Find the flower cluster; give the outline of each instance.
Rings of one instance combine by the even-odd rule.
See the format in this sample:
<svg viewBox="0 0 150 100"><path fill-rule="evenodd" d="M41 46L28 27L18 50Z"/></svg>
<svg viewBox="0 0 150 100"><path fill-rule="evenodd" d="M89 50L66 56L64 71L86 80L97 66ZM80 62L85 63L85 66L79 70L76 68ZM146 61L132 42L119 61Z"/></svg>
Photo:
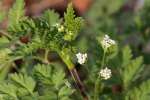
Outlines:
<svg viewBox="0 0 150 100"><path fill-rule="evenodd" d="M100 76L104 79L106 80L110 78L112 75L111 70L106 67L106 68L100 70L99 75Z"/></svg>
<svg viewBox="0 0 150 100"><path fill-rule="evenodd" d="M87 58L87 54L85 54L87 53L83 54L79 52L79 53L76 54L77 59L79 64L84 64Z"/></svg>
<svg viewBox="0 0 150 100"><path fill-rule="evenodd" d="M112 46L113 45L117 44L116 43L114 40L110 39L111 38L107 35L105 35L101 42L102 47L105 49L106 49Z"/></svg>

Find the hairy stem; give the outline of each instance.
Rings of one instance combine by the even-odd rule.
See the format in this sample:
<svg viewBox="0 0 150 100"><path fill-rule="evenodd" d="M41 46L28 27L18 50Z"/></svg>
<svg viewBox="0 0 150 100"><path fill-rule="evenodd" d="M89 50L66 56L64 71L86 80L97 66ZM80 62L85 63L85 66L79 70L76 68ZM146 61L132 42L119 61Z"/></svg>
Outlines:
<svg viewBox="0 0 150 100"><path fill-rule="evenodd" d="M88 100L88 96L86 95L85 88L81 80L75 67L75 66L71 60L70 54L69 56L67 51L66 53L65 49L64 51L58 52L58 53L63 61L67 66L71 74L71 75L75 82L77 86L80 91L81 94L84 99L84 100Z"/></svg>
<svg viewBox="0 0 150 100"><path fill-rule="evenodd" d="M74 79L77 86L80 91L81 95L83 96L84 100L88 100L88 96L86 95L85 88L82 82L83 81L81 81L76 69L74 68L70 70L70 72L73 78Z"/></svg>
<svg viewBox="0 0 150 100"><path fill-rule="evenodd" d="M98 96L101 90L99 89L101 89L100 86L100 76L99 74L95 83L94 94L94 100L99 100L98 97L100 96ZM106 51L105 49L103 55L102 59L101 68L103 68L105 63Z"/></svg>
<svg viewBox="0 0 150 100"><path fill-rule="evenodd" d="M102 59L101 68L103 68L105 63L106 51L104 51Z"/></svg>
<svg viewBox="0 0 150 100"><path fill-rule="evenodd" d="M94 98L94 100L98 100L98 96L100 88L100 83L99 85L100 81L99 77L98 77L95 83Z"/></svg>

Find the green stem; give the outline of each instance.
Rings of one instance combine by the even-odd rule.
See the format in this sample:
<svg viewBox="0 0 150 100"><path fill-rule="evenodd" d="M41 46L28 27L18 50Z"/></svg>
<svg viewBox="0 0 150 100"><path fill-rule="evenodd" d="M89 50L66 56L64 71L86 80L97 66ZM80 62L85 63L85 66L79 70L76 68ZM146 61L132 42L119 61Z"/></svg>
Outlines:
<svg viewBox="0 0 150 100"><path fill-rule="evenodd" d="M71 74L71 75L73 78L81 94L83 98L83 100L88 100L88 97L86 93L84 85L80 78L76 69L74 68L71 70L69 70Z"/></svg>
<svg viewBox="0 0 150 100"><path fill-rule="evenodd" d="M106 49L103 54L101 66L102 69L104 67L106 54Z"/></svg>
<svg viewBox="0 0 150 100"><path fill-rule="evenodd" d="M58 54L60 55L60 56L63 61L67 66L71 74L71 75L75 82L78 88L79 89L81 94L83 98L83 100L88 100L88 96L86 95L85 88L82 82L76 69L75 66L71 60L70 56L63 52L62 52Z"/></svg>
<svg viewBox="0 0 150 100"><path fill-rule="evenodd" d="M99 85L100 81L99 77L98 77L95 83L94 98L94 100L98 100L98 96L100 88L100 83Z"/></svg>
<svg viewBox="0 0 150 100"><path fill-rule="evenodd" d="M49 51L50 50L46 49L44 54L44 58L36 56L34 56L31 58L38 60L42 62L42 63L49 64L48 57Z"/></svg>
<svg viewBox="0 0 150 100"><path fill-rule="evenodd" d="M49 64L49 62L45 61L46 60L41 57L35 56L34 56L31 58L39 61L45 64Z"/></svg>
<svg viewBox="0 0 150 100"><path fill-rule="evenodd" d="M94 100L99 100L98 97L99 97L100 89L101 89L100 86L100 77L99 74L95 83L94 94ZM102 59L101 68L103 68L105 64L106 51L105 49L103 55Z"/></svg>
<svg viewBox="0 0 150 100"><path fill-rule="evenodd" d="M14 61L22 58L22 56L17 56L19 57L10 58L10 59L6 64L5 62L2 66L1 64L0 75L0 81L4 80L8 74L8 72L11 70L9 69L13 66L11 66Z"/></svg>
<svg viewBox="0 0 150 100"><path fill-rule="evenodd" d="M49 50L47 49L45 50L44 61L47 63L49 63L48 58Z"/></svg>

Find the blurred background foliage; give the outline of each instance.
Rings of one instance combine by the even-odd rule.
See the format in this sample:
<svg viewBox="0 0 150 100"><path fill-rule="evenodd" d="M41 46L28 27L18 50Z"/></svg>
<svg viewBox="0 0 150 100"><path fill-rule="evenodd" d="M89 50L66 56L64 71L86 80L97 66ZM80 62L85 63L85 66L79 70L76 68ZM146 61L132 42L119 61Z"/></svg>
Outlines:
<svg viewBox="0 0 150 100"><path fill-rule="evenodd" d="M118 69L122 66L123 59L122 58L122 52L128 52L128 51L132 52L133 58L135 58L141 55L143 56L143 73L140 73L140 77L137 76L139 81L134 82L139 85L140 81L148 79L150 76L149 72L150 70L150 0L72 0L75 11L77 16L81 16L85 19L85 23L79 35L73 44L77 46L80 49L77 51L88 52L88 59L87 63L83 66L76 64L76 67L78 70L81 78L85 83L88 87L88 89L93 88L93 84L96 79L97 72L99 71L103 52L101 47L97 40L97 38L106 34L110 35L112 38L118 42L118 49L117 54L111 56L107 59L113 59L107 63L113 68L113 73L119 73L115 70ZM29 17L36 18L40 16L48 9L53 9L60 14L60 17L63 17L63 14L66 10L67 5L71 0L25 0L25 12L19 14L23 15L24 14ZM17 72L21 65L25 66L20 70L23 71L26 67L28 70L34 66L35 61L30 61L30 56L24 59L14 58L10 58L9 55L12 51L9 49L0 48L0 77L1 80L5 79L10 72ZM13 4L15 0L1 0L0 3L0 37L1 35L0 42L0 47L7 46L10 36L11 35L6 33L7 28L11 25L19 22L9 22L9 15L13 16L15 14L19 12L15 12L12 14L8 13L10 8L14 9L13 8ZM118 92L122 91L122 86L120 86L121 83L117 75L107 82L108 86L105 90L104 94L105 92L110 93L110 91L119 95ZM55 65L63 67L64 65L58 56L58 55L52 52L52 54L48 57L50 62L54 62ZM16 59L15 62L17 68L5 68L1 66L5 66L12 62L12 59ZM29 39L27 37L23 37L19 40L24 43L28 42ZM125 48L126 45L130 45L132 50ZM114 100L122 100L117 97L113 95L111 96L115 98ZM43 54L43 50L39 50L39 55ZM107 96L103 95L102 98L107 98ZM19 7L18 11L24 9ZM28 60L28 64L23 62ZM4 34L7 38L3 37ZM49 20L55 20L54 18ZM85 79L89 78L89 80ZM3 62L8 61L5 63ZM10 48L13 49L13 47ZM111 91L110 89L111 86ZM147 99L142 99L145 100Z"/></svg>

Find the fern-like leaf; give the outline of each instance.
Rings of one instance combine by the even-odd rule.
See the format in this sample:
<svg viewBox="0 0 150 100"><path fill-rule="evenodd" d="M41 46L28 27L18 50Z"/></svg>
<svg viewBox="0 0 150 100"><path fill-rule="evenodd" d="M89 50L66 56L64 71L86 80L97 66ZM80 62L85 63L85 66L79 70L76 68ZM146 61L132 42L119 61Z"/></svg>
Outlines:
<svg viewBox="0 0 150 100"><path fill-rule="evenodd" d="M9 15L9 27L13 28L11 29L17 28L17 26L19 22L24 15L24 0L16 0L15 4L14 4L12 9L10 9L9 13L8 17Z"/></svg>
<svg viewBox="0 0 150 100"><path fill-rule="evenodd" d="M126 100L148 100L148 99L150 96L149 97L150 91L149 92L150 88L150 80L148 80L144 82L140 85L141 86L135 87L131 90L129 91L128 92L126 96Z"/></svg>
<svg viewBox="0 0 150 100"><path fill-rule="evenodd" d="M53 100L57 98L59 98L59 100L72 100L70 99L62 99L65 98L69 98L69 97L73 92L74 91L71 87L67 87L65 84L65 74L63 70L61 69L55 69L57 68L51 65L49 65L39 64L35 66L34 70L34 74L36 78L36 79L43 84L44 83L46 85L48 85L48 88L47 86L41 87L40 91L41 89L45 89L42 91L47 91L43 93L45 94L43 95L52 95L49 97L46 98L50 98L47 100L51 100L51 99ZM44 98L46 97L41 96L40 95L40 99ZM57 90L57 94L56 92Z"/></svg>
<svg viewBox="0 0 150 100"><path fill-rule="evenodd" d="M51 86L52 82L51 78L52 70L52 66L48 65L43 65L39 64L35 66L34 71L34 75L36 79L45 84L50 84Z"/></svg>
<svg viewBox="0 0 150 100"><path fill-rule="evenodd" d="M0 86L0 94L5 94L11 96L9 97L17 98L17 94L16 96L17 91L17 87L15 85L8 83L4 82L6 83L2 83L1 81Z"/></svg>
<svg viewBox="0 0 150 100"><path fill-rule="evenodd" d="M129 65L129 63L131 60L132 56L132 52L129 46L126 46L123 48L122 57L123 62L122 67L125 67L128 63Z"/></svg>
<svg viewBox="0 0 150 100"><path fill-rule="evenodd" d="M136 74L140 69L141 66L143 62L143 57L139 56L141 57L138 57L130 62L127 66L126 65L123 71L123 79L125 87L128 87L136 75Z"/></svg>
<svg viewBox="0 0 150 100"><path fill-rule="evenodd" d="M58 89L64 82L65 74L62 69L58 70L55 70L57 71L53 74L52 79L52 80L55 85L56 89Z"/></svg>
<svg viewBox="0 0 150 100"><path fill-rule="evenodd" d="M17 54L15 55L19 55L24 56L30 55L36 52L38 49L42 47L42 45L41 41L39 37L34 37L36 38L33 38L31 42L28 42L28 44L25 44L18 48L15 53Z"/></svg>
<svg viewBox="0 0 150 100"><path fill-rule="evenodd" d="M43 19L47 21L50 26L52 26L58 23L59 23L59 15L52 10L49 10L45 11L45 12L42 17Z"/></svg>
<svg viewBox="0 0 150 100"><path fill-rule="evenodd" d="M66 34L64 38L66 39L64 40L69 40L69 41L73 40L77 37L78 33L83 25L83 19L80 17L76 17L74 13L74 11L72 5L73 4L69 4L68 9L67 7L67 11L64 16L65 22L64 24L66 29Z"/></svg>
<svg viewBox="0 0 150 100"><path fill-rule="evenodd" d="M21 87L26 89L30 94L33 94L33 91L35 87L36 82L34 81L32 77L28 76L25 74L18 74L14 73L16 74L11 74L10 76L11 80L15 82L16 84L17 85Z"/></svg>
<svg viewBox="0 0 150 100"><path fill-rule="evenodd" d="M34 70L37 75L38 73L44 77L50 77L51 71L51 69L52 71L51 66L38 64L39 65L36 65Z"/></svg>
<svg viewBox="0 0 150 100"><path fill-rule="evenodd" d="M59 95L60 98L64 98L66 96L71 95L73 91L71 90L73 89L66 87L68 86L63 86L59 91L58 95Z"/></svg>
<svg viewBox="0 0 150 100"><path fill-rule="evenodd" d="M42 79L42 82L44 82L44 81L49 83L50 84L56 85L55 86L55 88L58 89L60 85L62 85L64 82L65 74L63 70L59 69L60 70L54 69L53 70L51 69L55 66L49 65L41 65L39 64L35 66L35 69L34 74L35 74L37 78Z"/></svg>

